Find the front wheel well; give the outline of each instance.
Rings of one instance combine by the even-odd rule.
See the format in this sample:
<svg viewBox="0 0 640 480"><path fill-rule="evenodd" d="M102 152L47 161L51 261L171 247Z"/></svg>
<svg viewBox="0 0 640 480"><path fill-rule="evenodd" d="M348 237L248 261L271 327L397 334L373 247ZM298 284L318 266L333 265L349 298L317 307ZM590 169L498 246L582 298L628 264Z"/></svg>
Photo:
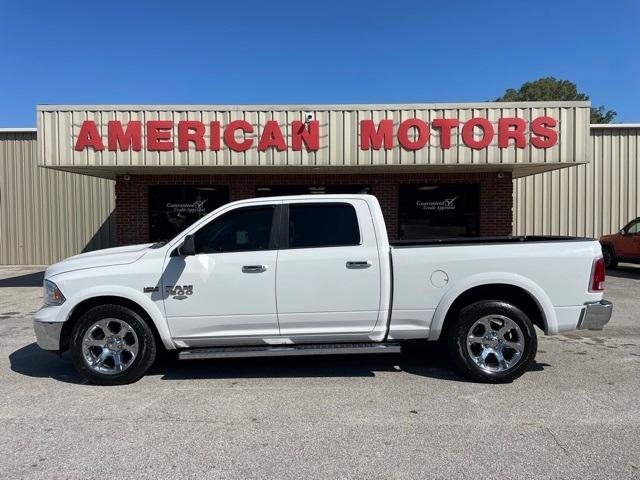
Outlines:
<svg viewBox="0 0 640 480"><path fill-rule="evenodd" d="M610 243L601 243L601 249L603 250L606 248L610 249L613 255L614 254L615 256L615 250L612 244Z"/></svg>
<svg viewBox="0 0 640 480"><path fill-rule="evenodd" d="M95 307L101 305L121 305L135 312L145 320L153 332L157 347L163 350L164 346L156 326L151 317L145 309L136 302L124 297L114 296L98 296L84 300L74 307L68 319L64 322L61 334L60 343L60 352L68 350L71 337L71 333L76 322L83 314Z"/></svg>
<svg viewBox="0 0 640 480"><path fill-rule="evenodd" d="M546 330L544 313L535 298L528 292L522 288L514 285L506 284L487 284L474 287L462 293L457 297L448 310L442 327L441 332L446 333L450 325L452 325L460 312L463 308L473 303L484 300L495 300L508 302L520 309L528 316L532 323L544 331Z"/></svg>

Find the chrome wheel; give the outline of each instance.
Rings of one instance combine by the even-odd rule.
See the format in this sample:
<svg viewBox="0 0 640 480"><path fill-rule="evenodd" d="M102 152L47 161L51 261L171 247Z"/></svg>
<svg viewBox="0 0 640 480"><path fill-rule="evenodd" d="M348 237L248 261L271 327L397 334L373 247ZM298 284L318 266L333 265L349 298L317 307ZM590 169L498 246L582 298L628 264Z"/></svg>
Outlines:
<svg viewBox="0 0 640 480"><path fill-rule="evenodd" d="M467 334L467 350L472 360L483 370L490 373L497 373L506 371L514 367L523 356L525 344L524 336L521 329L515 321L503 315L487 315L473 323Z"/></svg>
<svg viewBox="0 0 640 480"><path fill-rule="evenodd" d="M134 362L139 350L138 338L132 327L125 321L113 318L98 320L88 328L82 340L82 351L84 359L89 368L98 373L111 375L123 372Z"/></svg>

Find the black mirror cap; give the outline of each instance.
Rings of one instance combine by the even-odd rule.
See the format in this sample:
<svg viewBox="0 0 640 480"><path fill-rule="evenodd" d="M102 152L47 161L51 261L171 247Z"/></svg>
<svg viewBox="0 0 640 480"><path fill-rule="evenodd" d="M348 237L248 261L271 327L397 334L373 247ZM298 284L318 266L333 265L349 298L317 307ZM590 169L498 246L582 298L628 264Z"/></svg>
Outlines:
<svg viewBox="0 0 640 480"><path fill-rule="evenodd" d="M177 249L179 255L184 257L194 255L196 254L195 248L195 244L194 235L191 234L184 237L182 244Z"/></svg>

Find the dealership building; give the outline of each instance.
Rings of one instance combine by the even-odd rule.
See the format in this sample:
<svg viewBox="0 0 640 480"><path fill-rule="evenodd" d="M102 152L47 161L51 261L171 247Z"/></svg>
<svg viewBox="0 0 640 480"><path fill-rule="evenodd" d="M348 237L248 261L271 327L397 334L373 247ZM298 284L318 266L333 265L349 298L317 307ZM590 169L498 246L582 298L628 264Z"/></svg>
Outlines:
<svg viewBox="0 0 640 480"><path fill-rule="evenodd" d="M589 102L500 103L357 105L258 105L234 106L190 105L40 106L37 110L37 129L0 129L0 264L47 264L76 253L117 245L165 240L210 211L227 202L252 197L295 194L368 193L379 198L391 239L528 234L596 236L616 230L639 213L638 156L640 125L589 125Z"/></svg>

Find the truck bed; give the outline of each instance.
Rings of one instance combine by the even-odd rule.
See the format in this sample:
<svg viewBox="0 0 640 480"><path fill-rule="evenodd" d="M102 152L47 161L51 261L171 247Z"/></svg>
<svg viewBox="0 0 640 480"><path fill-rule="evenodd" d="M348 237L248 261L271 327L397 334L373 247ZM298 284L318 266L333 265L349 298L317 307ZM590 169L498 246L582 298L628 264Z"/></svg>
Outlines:
<svg viewBox="0 0 640 480"><path fill-rule="evenodd" d="M411 240L400 240L390 241L389 244L394 248L426 247L433 246L445 246L484 244L501 244L524 243L558 242L585 241L592 241L596 239L585 237L557 236L488 236L484 237L462 237L442 238Z"/></svg>
<svg viewBox="0 0 640 480"><path fill-rule="evenodd" d="M499 237L475 237L392 242L390 250L393 271L392 318L390 325L391 339L397 339L407 331L422 325L433 340L439 338L442 316L436 317L438 308L446 297L452 301L464 292L480 285L510 285L528 292L537 292L536 302L545 306L550 324L546 331L553 333L575 329L585 302L601 300L601 291L591 291L589 282L595 259L601 256L601 247L597 240L592 239L558 236L503 236Z"/></svg>

